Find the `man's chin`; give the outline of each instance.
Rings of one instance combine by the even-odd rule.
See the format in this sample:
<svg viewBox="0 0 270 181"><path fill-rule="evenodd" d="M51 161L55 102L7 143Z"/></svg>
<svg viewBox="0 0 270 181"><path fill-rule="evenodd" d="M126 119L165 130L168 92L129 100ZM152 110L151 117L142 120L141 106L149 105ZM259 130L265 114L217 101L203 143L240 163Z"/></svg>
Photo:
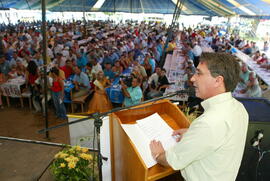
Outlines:
<svg viewBox="0 0 270 181"><path fill-rule="evenodd" d="M196 88L195 93L196 97L201 98L199 92L198 94L198 90Z"/></svg>

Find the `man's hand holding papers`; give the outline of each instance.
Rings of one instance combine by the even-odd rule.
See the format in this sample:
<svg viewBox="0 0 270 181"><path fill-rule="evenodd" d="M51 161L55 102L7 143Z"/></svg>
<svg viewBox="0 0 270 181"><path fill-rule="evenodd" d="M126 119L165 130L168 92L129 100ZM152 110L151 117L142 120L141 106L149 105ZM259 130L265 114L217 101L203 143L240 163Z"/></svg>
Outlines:
<svg viewBox="0 0 270 181"><path fill-rule="evenodd" d="M168 166L169 165L166 159L165 152L165 151L161 142L160 141L152 140L150 144L151 153L153 158L159 163L164 166ZM181 129L173 131L172 135L175 139L177 143L178 142L182 139L182 135L188 130L186 129Z"/></svg>

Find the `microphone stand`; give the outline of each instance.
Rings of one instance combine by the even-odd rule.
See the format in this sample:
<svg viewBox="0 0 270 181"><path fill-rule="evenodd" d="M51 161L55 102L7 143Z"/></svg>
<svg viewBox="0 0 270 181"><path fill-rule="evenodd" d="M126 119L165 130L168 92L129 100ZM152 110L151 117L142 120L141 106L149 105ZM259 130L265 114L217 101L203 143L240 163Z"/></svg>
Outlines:
<svg viewBox="0 0 270 181"><path fill-rule="evenodd" d="M89 115L88 114L86 118L84 118L74 121L65 123L55 126L43 129L38 131L39 134L58 128L73 124L85 121L90 119L90 118L94 119L94 125L97 132L97 142L98 150L97 148L98 156L98 164L99 176L99 180L102 181L102 159L104 159L106 161L109 159L101 155L100 144L100 127L101 127L103 123L101 118L111 113L130 109L133 107L141 105L146 103L155 102L161 100L181 94L189 93L189 91L185 90L181 90L173 93L168 94L160 97L155 98L136 104L131 106L115 108L107 112L101 113L94 113Z"/></svg>

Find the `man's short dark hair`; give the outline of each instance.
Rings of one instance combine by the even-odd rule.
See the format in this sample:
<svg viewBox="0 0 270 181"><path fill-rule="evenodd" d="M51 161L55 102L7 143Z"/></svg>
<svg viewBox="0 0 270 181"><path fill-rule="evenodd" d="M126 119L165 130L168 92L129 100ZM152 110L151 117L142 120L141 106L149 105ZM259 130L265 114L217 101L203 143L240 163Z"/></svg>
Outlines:
<svg viewBox="0 0 270 181"><path fill-rule="evenodd" d="M161 71L164 71L166 74L166 69L165 68L161 68Z"/></svg>
<svg viewBox="0 0 270 181"><path fill-rule="evenodd" d="M141 79L139 77L135 76L131 79L136 79L138 81L136 82L140 84L141 83Z"/></svg>
<svg viewBox="0 0 270 181"><path fill-rule="evenodd" d="M76 67L77 68L81 71L82 71L80 67L77 65L76 65L73 67L73 71Z"/></svg>
<svg viewBox="0 0 270 181"><path fill-rule="evenodd" d="M54 66L51 70L51 73L53 73L57 75L58 77L59 75L59 69L55 67Z"/></svg>
<svg viewBox="0 0 270 181"><path fill-rule="evenodd" d="M85 65L88 67L92 68L94 66L89 62Z"/></svg>
<svg viewBox="0 0 270 181"><path fill-rule="evenodd" d="M205 62L210 72L213 77L222 76L224 79L224 83L226 91L227 92L233 91L235 88L240 79L240 68L239 64L237 60L233 55L226 53L203 53L201 56L200 62Z"/></svg>

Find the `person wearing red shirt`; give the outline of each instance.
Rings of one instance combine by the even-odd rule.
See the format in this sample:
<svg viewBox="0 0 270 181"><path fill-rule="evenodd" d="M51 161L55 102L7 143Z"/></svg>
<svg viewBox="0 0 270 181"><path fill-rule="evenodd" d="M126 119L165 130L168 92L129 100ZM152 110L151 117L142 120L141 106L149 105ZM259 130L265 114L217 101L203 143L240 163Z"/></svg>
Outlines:
<svg viewBox="0 0 270 181"><path fill-rule="evenodd" d="M65 75L65 79L68 79L73 73L72 64L71 60L67 60L66 63L66 65L59 68L64 71Z"/></svg>
<svg viewBox="0 0 270 181"><path fill-rule="evenodd" d="M67 119L65 106L63 102L64 96L64 83L62 79L59 75L59 69L58 69L55 67L53 67L51 71L53 80L52 86L51 88L52 92L52 96L55 108L57 118L59 118L63 120L65 120Z"/></svg>
<svg viewBox="0 0 270 181"><path fill-rule="evenodd" d="M22 54L23 51L27 56L30 56L30 51L28 49L28 44L26 43L23 47L23 48L18 51L18 56L22 58L24 58L24 56Z"/></svg>

